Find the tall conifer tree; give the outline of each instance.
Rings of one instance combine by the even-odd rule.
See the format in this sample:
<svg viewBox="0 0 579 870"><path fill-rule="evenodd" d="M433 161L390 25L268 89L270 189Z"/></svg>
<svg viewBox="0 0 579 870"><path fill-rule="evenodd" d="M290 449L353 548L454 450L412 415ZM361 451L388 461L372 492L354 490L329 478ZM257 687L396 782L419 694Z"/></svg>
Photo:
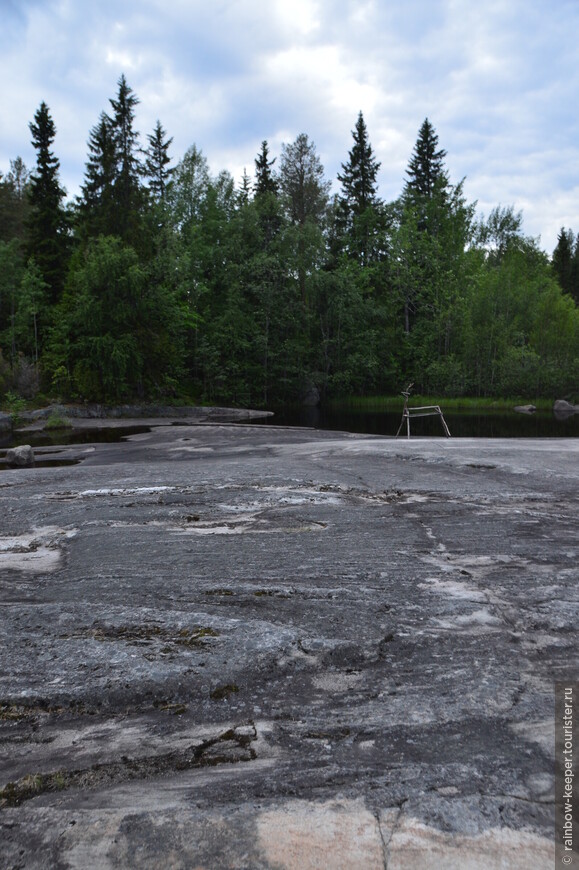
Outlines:
<svg viewBox="0 0 579 870"><path fill-rule="evenodd" d="M279 181L272 168L277 158L270 159L268 141L263 139L260 152L254 162L255 166L254 202L258 212L264 250L268 247L278 235L282 224L281 213L281 205L279 199Z"/></svg>
<svg viewBox="0 0 579 870"><path fill-rule="evenodd" d="M117 99L109 99L113 109L112 126L116 149L116 175L114 187L117 222L117 234L127 242L136 244L138 240L138 233L143 202L141 184L142 168L137 157L139 135L134 129L135 107L139 104L139 100L127 83L123 74L118 83Z"/></svg>
<svg viewBox="0 0 579 870"><path fill-rule="evenodd" d="M343 174L338 174L338 179L342 185L341 198L350 213L360 215L369 207L375 206L377 202L377 174L381 165L375 158L368 136L367 128L361 111L360 110L355 128L352 132L355 144L349 152L349 161L342 165Z"/></svg>
<svg viewBox="0 0 579 870"><path fill-rule="evenodd" d="M444 167L445 150L438 148L438 137L430 121L427 117L421 126L407 172L408 178L405 184L404 195L407 199L416 200L422 198L430 199L434 196L437 189L444 189L448 183L448 176Z"/></svg>
<svg viewBox="0 0 579 870"><path fill-rule="evenodd" d="M377 196L377 174L381 164L376 160L371 146L362 112L360 111L353 134L354 145L350 151L348 162L342 165L343 172L337 175L342 187L338 200L337 227L346 237L346 247L349 253L360 261L361 265L366 265L371 255L371 237L377 228L377 220L380 203Z"/></svg>
<svg viewBox="0 0 579 870"><path fill-rule="evenodd" d="M575 239L571 269L571 275L572 279L571 284L571 293L577 306L579 306L579 232Z"/></svg>
<svg viewBox="0 0 579 870"><path fill-rule="evenodd" d="M79 223L81 235L90 238L113 233L115 221L114 185L117 171L116 160L116 147L112 120L103 111L97 125L91 130L88 144L89 154L85 172L85 180L82 186L82 195L79 202Z"/></svg>
<svg viewBox="0 0 579 870"><path fill-rule="evenodd" d="M168 152L174 138L166 139L166 132L158 119L152 134L147 135L149 146L145 152L146 157L145 164L145 173L149 181L149 190L154 202L164 202L166 189L173 170L169 168L171 158Z"/></svg>
<svg viewBox="0 0 579 870"><path fill-rule="evenodd" d="M268 193L276 195L278 191L278 184L272 169L276 159L277 158L269 159L269 149L267 140L263 140L260 152L255 160L255 191L256 195L260 195Z"/></svg>
<svg viewBox="0 0 579 870"><path fill-rule="evenodd" d="M68 257L69 247L68 222L62 202L65 194L59 180L60 163L51 149L57 131L46 103L42 102L29 126L32 136L32 142L37 154L37 165L31 176L29 187L30 213L28 217L28 254L34 257L44 280L50 289L51 301L56 301L62 290Z"/></svg>
<svg viewBox="0 0 579 870"><path fill-rule="evenodd" d="M573 264L574 242L574 235L572 231L568 230L563 227L560 231L558 237L557 245L553 253L552 262L555 273L560 285L565 292L572 293L573 289Z"/></svg>
<svg viewBox="0 0 579 870"><path fill-rule="evenodd" d="M114 235L138 249L148 248L143 228L145 197L141 179L145 171L139 160L138 134L134 129L135 108L139 102L123 75L119 78L117 99L109 99L113 110L112 117L103 112L98 123L91 132L89 142L89 154L79 207L82 234L89 238L101 235Z"/></svg>

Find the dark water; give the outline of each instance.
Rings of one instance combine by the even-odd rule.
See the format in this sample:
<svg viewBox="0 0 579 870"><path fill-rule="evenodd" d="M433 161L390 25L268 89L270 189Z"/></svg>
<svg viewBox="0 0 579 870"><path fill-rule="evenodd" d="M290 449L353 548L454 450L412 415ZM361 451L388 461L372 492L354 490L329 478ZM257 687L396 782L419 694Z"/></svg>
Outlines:
<svg viewBox="0 0 579 870"><path fill-rule="evenodd" d="M442 404L445 419L453 437L524 438L579 437L579 413L564 420L557 420L552 413L545 412L526 415L512 411L496 412L445 412ZM388 436L395 436L400 425L402 406L400 412L357 411L350 409L326 408L287 408L274 410L274 416L255 420L255 425L295 426L337 431ZM81 430L69 429L22 433L0 437L0 450L21 444L29 444L35 448L79 444L120 442L130 435L144 433L151 429L147 426L129 426ZM441 421L437 416L411 419L411 437L444 437ZM51 459L47 456L46 465L57 465L57 458L54 454ZM406 437L406 425L401 428L400 437ZM38 452L39 465L44 464ZM69 464L70 460L63 460L62 464ZM0 458L0 468L4 464Z"/></svg>
<svg viewBox="0 0 579 870"><path fill-rule="evenodd" d="M104 443L113 443L120 442L130 435L139 434L150 431L150 426L132 426L130 427L118 427L87 429L77 429L71 428L32 432L18 432L14 435L8 433L4 436L0 436L0 448L7 448L25 444L29 444L33 447L61 446L77 444Z"/></svg>
<svg viewBox="0 0 579 870"><path fill-rule="evenodd" d="M513 411L495 412L445 412L443 403L441 407L452 437L521 438L579 437L579 413L564 420L557 420L551 412L539 412L529 415ZM288 426L304 426L321 429L390 436L395 436L400 425L402 413L402 404L399 412L358 411L350 409L322 408L277 409L273 417L255 423ZM411 436L434 436L445 437L440 418L436 416L411 419ZM406 425L403 426L399 437L406 437Z"/></svg>

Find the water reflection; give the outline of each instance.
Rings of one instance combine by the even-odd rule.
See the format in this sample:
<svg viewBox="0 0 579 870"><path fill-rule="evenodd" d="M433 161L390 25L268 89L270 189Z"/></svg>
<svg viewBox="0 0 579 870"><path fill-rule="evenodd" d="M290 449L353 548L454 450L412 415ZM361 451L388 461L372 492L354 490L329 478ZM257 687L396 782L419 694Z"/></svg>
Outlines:
<svg viewBox="0 0 579 870"><path fill-rule="evenodd" d="M447 412L442 405L444 416L453 437L524 438L579 437L579 413L564 419L558 419L550 412L537 412L533 414L521 414L514 411L494 412ZM274 417L258 421L260 425L304 426L313 428L390 436L396 435L402 417L402 402L400 412L385 411L381 412L319 407L314 408L276 409ZM438 416L411 419L411 436L445 437ZM399 437L406 437L405 426Z"/></svg>
<svg viewBox="0 0 579 870"><path fill-rule="evenodd" d="M97 443L113 443L120 442L130 435L140 434L151 431L149 426L132 426L122 427L112 427L92 428L82 429L68 428L49 430L27 431L21 431L14 434L8 433L0 437L0 448L6 448L29 444L33 447L40 447Z"/></svg>
<svg viewBox="0 0 579 870"><path fill-rule="evenodd" d="M512 411L496 412L447 412L442 405L445 420L453 437L524 438L579 437L579 413L559 420L551 412L538 412L527 415ZM255 420L255 425L292 426L386 436L395 436L401 421L402 403L399 412L387 411L383 412L321 407L306 407L273 409L274 416ZM150 426L109 427L28 432L0 435L0 450L27 443L35 448L65 445L120 442L129 436L150 431ZM429 417L411 419L411 437L445 437L438 415ZM406 437L405 425L399 437Z"/></svg>

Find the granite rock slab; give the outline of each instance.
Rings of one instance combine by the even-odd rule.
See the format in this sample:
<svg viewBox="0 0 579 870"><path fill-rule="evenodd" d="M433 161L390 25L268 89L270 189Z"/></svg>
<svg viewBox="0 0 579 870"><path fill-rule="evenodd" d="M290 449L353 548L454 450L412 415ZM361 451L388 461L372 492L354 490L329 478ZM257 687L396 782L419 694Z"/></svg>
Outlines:
<svg viewBox="0 0 579 870"><path fill-rule="evenodd" d="M209 424L154 427L121 443L77 447L77 465L0 472L0 831L3 865L10 868L385 868L551 868L554 834L554 684L578 676L579 549L578 516L579 441L566 440L397 439L262 426Z"/></svg>

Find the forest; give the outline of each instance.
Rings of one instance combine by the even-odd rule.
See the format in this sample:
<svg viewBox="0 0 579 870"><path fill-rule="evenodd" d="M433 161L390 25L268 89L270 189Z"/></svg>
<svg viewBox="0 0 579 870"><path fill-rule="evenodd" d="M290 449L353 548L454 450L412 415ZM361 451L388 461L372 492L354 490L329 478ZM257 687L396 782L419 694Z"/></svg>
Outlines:
<svg viewBox="0 0 579 870"><path fill-rule="evenodd" d="M411 380L421 394L460 397L505 396L577 398L579 389L579 237L563 226L551 258L522 229L522 214L499 204L485 217L464 196L464 180L451 182L435 129L427 118L420 127L396 201L381 200L377 181L379 166L362 113L358 115L333 193L313 141L303 133L273 156L266 139L254 159L252 172L236 182L226 170L212 175L206 156L194 143L177 162L171 155L172 140L159 121L143 141L135 129L138 98L121 75L117 93L89 133L84 178L77 198L67 200L55 151L56 125L43 101L29 126L37 164L30 169L17 156L0 180L0 399L113 403L130 401L201 402L267 407L285 403L395 394Z"/></svg>

